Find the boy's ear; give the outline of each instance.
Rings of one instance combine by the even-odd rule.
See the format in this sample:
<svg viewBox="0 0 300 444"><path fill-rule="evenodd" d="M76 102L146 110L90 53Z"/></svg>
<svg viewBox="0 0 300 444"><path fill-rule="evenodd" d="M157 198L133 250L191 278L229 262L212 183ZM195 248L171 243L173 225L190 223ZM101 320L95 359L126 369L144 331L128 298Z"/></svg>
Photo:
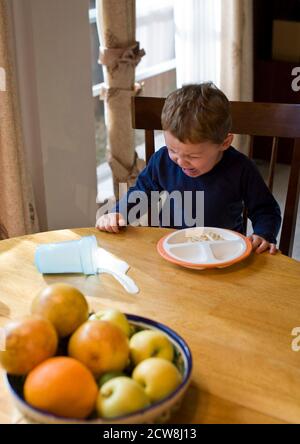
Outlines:
<svg viewBox="0 0 300 444"><path fill-rule="evenodd" d="M222 150L224 151L229 148L232 144L234 136L232 133L229 133L222 144Z"/></svg>

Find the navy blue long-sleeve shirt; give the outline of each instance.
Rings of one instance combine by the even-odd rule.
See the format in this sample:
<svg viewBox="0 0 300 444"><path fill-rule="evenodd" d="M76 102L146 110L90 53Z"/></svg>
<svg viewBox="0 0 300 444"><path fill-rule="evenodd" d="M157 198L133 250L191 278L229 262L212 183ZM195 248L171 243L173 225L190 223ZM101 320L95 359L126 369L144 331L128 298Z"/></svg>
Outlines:
<svg viewBox="0 0 300 444"><path fill-rule="evenodd" d="M196 191L204 191L204 226L226 228L243 233L243 219L242 214L244 206L248 209L248 216L252 223L254 234L261 236L270 242L275 244L281 222L280 208L263 180L254 163L243 154L232 147L224 151L223 157L210 171L195 178L187 176L178 165L169 158L167 147L163 147L153 155L145 169L140 173L135 186L130 188L127 193L116 206L115 211L123 213L126 207L128 213L135 203L128 203L128 198L133 197L134 191L142 191L150 197L151 191L166 192L171 193L178 190L184 197L184 191L192 191L193 218L195 215L196 200L197 196ZM182 216L182 222L178 223L176 216L176 206L171 200L171 210L170 227L179 229L187 227ZM165 226L160 219L160 226Z"/></svg>

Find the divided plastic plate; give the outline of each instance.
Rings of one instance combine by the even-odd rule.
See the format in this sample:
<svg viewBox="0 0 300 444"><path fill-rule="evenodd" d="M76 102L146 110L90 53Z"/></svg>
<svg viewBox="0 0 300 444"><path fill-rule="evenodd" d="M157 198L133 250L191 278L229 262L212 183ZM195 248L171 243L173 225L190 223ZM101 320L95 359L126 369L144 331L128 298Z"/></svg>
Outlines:
<svg viewBox="0 0 300 444"><path fill-rule="evenodd" d="M165 236L158 242L157 247L158 252L164 259L181 266L199 270L213 268L224 268L243 260L250 255L252 248L250 240L241 234L230 230L217 228L205 227L197 227L177 231Z"/></svg>

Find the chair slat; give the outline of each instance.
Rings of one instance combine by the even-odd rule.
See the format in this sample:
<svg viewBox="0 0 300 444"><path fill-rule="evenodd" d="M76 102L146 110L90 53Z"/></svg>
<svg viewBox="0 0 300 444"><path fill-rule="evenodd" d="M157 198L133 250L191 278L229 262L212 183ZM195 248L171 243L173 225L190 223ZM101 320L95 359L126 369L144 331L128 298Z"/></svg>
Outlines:
<svg viewBox="0 0 300 444"><path fill-rule="evenodd" d="M254 145L254 136L251 135L250 137L250 141L249 148L248 157L251 159L253 159Z"/></svg>
<svg viewBox="0 0 300 444"><path fill-rule="evenodd" d="M300 105L290 104L259 103L251 102L231 102L231 106L233 125L232 132L236 134L246 134L256 136L280 137L299 138L300 136Z"/></svg>
<svg viewBox="0 0 300 444"><path fill-rule="evenodd" d="M284 104L266 103L244 102L231 102L231 107L233 122L232 132L236 134L244 134L257 136L300 138L300 104ZM133 128L140 129L144 129L161 130L161 112L166 98L144 97L134 97Z"/></svg>
<svg viewBox="0 0 300 444"><path fill-rule="evenodd" d="M247 208L244 207L243 212L243 234L246 235L247 233L248 216L248 213Z"/></svg>
<svg viewBox="0 0 300 444"><path fill-rule="evenodd" d="M278 146L278 138L274 136L272 146L272 150L270 164L269 169L268 186L271 192L272 191L273 191L274 176L276 163L277 162Z"/></svg>
<svg viewBox="0 0 300 444"><path fill-rule="evenodd" d="M154 131L152 130L145 130L145 139L146 157L146 163L148 163L150 159L150 158L155 151L155 144Z"/></svg>
<svg viewBox="0 0 300 444"><path fill-rule="evenodd" d="M244 208L243 211L243 232L245 236L247 233L248 215L248 213L247 208ZM253 159L254 145L254 136L250 136L250 139L248 153L248 157L251 159Z"/></svg>
<svg viewBox="0 0 300 444"><path fill-rule="evenodd" d="M299 199L300 185L300 179L299 175L300 167L300 138L295 140L293 151L293 155L291 164L291 168L288 186L286 201L283 220L282 226L282 230L280 242L280 250L285 254L291 256L292 254L295 233L296 227L296 223Z"/></svg>

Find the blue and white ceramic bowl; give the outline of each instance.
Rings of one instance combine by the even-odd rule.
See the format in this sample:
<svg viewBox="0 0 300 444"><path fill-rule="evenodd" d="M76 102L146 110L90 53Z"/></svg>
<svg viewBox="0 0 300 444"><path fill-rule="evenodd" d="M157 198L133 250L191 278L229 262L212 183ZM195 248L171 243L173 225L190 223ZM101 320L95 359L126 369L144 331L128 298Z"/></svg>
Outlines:
<svg viewBox="0 0 300 444"><path fill-rule="evenodd" d="M179 387L167 397L160 401L146 408L131 414L111 419L97 418L82 420L59 417L31 407L23 398L23 383L22 378L7 374L5 374L6 384L14 400L16 406L23 415L32 421L40 423L57 424L77 424L81 423L100 424L116 424L163 423L169 420L172 414L177 411L190 382L192 370L192 357L191 352L186 342L174 331L165 325L147 318L129 314L126 314L130 324L137 329L147 329L158 330L164 333L174 345L176 360L175 364L182 374L182 382Z"/></svg>

